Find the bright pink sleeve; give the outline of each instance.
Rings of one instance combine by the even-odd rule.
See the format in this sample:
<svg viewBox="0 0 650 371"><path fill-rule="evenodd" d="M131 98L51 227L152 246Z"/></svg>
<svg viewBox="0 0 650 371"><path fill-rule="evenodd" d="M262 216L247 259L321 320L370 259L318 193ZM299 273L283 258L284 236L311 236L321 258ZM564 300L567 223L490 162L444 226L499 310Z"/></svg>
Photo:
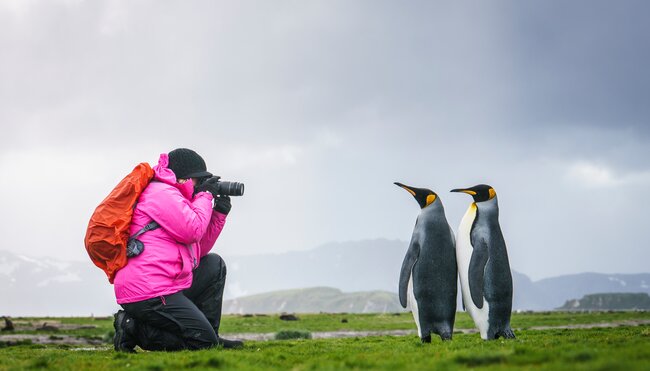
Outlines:
<svg viewBox="0 0 650 371"><path fill-rule="evenodd" d="M199 244L200 258L208 254L212 248L224 227L226 220L226 215L216 211L213 211L209 226L208 227L206 232L201 240Z"/></svg>
<svg viewBox="0 0 650 371"><path fill-rule="evenodd" d="M198 193L193 201L189 201L177 190L172 187L166 186L161 186L152 196L154 202L149 202L143 203L142 211L148 215L154 220L168 233L177 241L184 244L190 244L201 240L206 232L212 216L212 197L209 193L203 192Z"/></svg>

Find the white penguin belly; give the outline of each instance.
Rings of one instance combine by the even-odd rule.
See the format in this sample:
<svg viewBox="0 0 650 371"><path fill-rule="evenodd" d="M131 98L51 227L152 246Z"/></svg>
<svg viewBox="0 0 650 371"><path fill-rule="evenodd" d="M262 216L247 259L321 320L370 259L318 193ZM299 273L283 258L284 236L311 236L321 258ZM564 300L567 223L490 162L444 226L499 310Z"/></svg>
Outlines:
<svg viewBox="0 0 650 371"><path fill-rule="evenodd" d="M414 295L413 288L413 277L412 272L408 283L407 294L407 302L410 307L413 314L414 320L417 326L418 330L418 335L421 339L422 335L419 319L418 305Z"/></svg>
<svg viewBox="0 0 650 371"><path fill-rule="evenodd" d="M479 308L474 304L471 296L469 282L469 267L473 250L470 234L474 219L475 219L477 207L473 202L465 214L460 224L457 236L456 248L457 260L463 302L467 311L471 316L483 339L487 339L489 306L488 302L483 299L483 307Z"/></svg>

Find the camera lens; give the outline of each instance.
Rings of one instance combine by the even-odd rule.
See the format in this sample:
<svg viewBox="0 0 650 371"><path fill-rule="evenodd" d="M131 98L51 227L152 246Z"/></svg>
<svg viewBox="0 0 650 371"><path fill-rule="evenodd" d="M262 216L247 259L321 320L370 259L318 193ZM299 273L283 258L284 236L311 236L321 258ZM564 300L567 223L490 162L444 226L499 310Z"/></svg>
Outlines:
<svg viewBox="0 0 650 371"><path fill-rule="evenodd" d="M218 193L221 195L234 196L242 196L244 193L244 184L237 182L221 181L217 184L219 185L219 189Z"/></svg>

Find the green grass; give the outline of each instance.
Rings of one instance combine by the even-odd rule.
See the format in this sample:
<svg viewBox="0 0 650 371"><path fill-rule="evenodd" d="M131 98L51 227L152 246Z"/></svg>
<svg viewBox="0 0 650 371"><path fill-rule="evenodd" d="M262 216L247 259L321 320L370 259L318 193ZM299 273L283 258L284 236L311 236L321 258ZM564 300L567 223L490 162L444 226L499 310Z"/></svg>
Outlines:
<svg viewBox="0 0 650 371"><path fill-rule="evenodd" d="M347 368L356 369L429 369L436 368L453 370L470 368L493 369L558 369L575 370L646 369L650 361L650 337L647 326L605 329L521 331L515 340L482 341L477 335L456 335L453 341L445 342L435 340L430 344L421 344L415 336L395 337L378 337L318 340L294 340L259 342L248 342L243 350L231 350L215 349L192 352L186 351L170 353L156 352L143 352L136 354L126 354L116 353L109 349L97 350L73 350L67 346L49 347L30 345L17 346L0 349L0 369L34 369L38 368L110 370L126 368L148 370L158 370L188 368L262 369L331 370Z"/></svg>
<svg viewBox="0 0 650 371"><path fill-rule="evenodd" d="M185 368L204 369L293 369L297 370L376 369L457 369L478 368L487 370L496 369L574 370L647 369L650 364L650 326L599 329L561 330L517 330L517 340L482 341L478 334L455 334L452 341L442 342L436 337L431 344L421 344L416 335L399 337L385 336L319 340L277 340L265 342L247 342L242 350L213 349L193 352L140 352L136 354L115 353L109 345L90 350L68 345L40 345L28 344L0 347L0 370L14 370L48 368L53 369L111 370L115 369L160 370ZM259 317L225 316L223 322L224 332L275 332L295 330L304 332L348 329L359 330L415 329L411 314L391 315L312 314L299 316L299 321L280 321L277 316ZM512 320L514 327L525 328L536 326L594 323L639 319L650 319L650 312L622 312L618 313L585 313L515 314ZM71 331L70 335L97 331L91 336L101 336L112 328L111 320L71 319L57 319L63 322L100 324L100 329ZM472 327L468 316L462 312L457 319L457 327ZM349 323L340 323L344 317Z"/></svg>

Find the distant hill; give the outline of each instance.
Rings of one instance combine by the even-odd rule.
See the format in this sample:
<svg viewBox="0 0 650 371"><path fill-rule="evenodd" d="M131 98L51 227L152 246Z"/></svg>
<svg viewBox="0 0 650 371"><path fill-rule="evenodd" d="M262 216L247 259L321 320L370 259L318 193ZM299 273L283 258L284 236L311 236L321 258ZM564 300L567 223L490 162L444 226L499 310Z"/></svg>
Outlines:
<svg viewBox="0 0 650 371"><path fill-rule="evenodd" d="M602 293L586 295L581 299L574 299L566 301L565 304L557 309L562 310L576 311L583 310L650 310L650 296L646 293Z"/></svg>
<svg viewBox="0 0 650 371"><path fill-rule="evenodd" d="M383 291L379 291L344 293L339 289L323 287L310 288L279 291L243 297L225 301L223 307L224 313L280 313L284 312L295 313L316 313L320 312L335 313L384 313L405 311L399 304L396 294Z"/></svg>
<svg viewBox="0 0 650 371"><path fill-rule="evenodd" d="M265 254L249 256L224 256L228 269L226 296L231 298L273 291L311 287L335 287L347 292L383 290L381 291L397 292L397 282L402 261L407 245L405 241L395 240L378 239L326 244L311 250L295 251L278 254Z"/></svg>
<svg viewBox="0 0 650 371"><path fill-rule="evenodd" d="M650 294L650 273L634 274L614 274L592 273L581 273L579 274L566 275L544 279L535 282L535 286L547 297L547 304L553 308L561 306L566 300L583 297L585 295L599 293L645 293Z"/></svg>

